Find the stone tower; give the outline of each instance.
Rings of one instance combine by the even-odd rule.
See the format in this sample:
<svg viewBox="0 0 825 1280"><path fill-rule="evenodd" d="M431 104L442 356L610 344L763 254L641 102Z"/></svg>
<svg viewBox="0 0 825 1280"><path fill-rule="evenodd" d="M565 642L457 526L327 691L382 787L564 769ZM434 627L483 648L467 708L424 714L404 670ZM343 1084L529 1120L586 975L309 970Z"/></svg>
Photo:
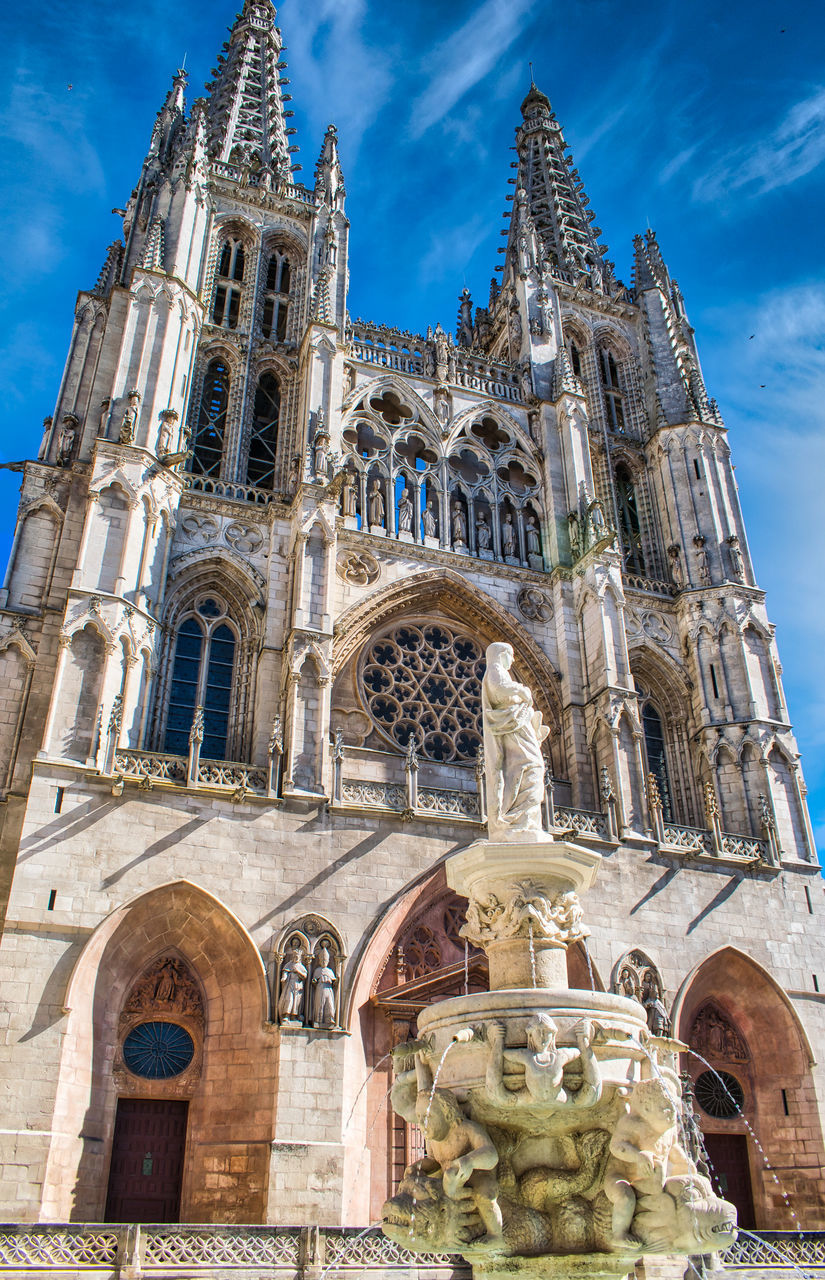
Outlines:
<svg viewBox="0 0 825 1280"><path fill-rule="evenodd" d="M5 1220L286 1222L327 1227L367 1224L418 1149L415 1129L387 1113L388 1050L414 1033L418 1011L441 997L486 985L485 957L460 937L464 906L444 881L443 857L478 834L485 815L478 696L485 644L506 639L551 733L547 740L546 824L604 854L589 901L590 955L577 945L566 955L570 983L630 993L734 1082L720 1095L702 1063L685 1055L708 1150L748 1226L794 1228L752 1135L777 1166L799 1222L822 1227L825 1010L817 994L825 969L816 858L771 625L751 566L722 414L707 393L684 303L652 233L636 238L633 283L618 280L549 100L532 84L521 108L503 261L484 308L462 292L455 334L437 324L422 336L348 316L348 225L336 127L326 130L311 187L296 182L283 44L269 0L245 0L207 90L187 111L180 71L158 115L140 174L95 288L79 294L66 368L37 459L25 464L16 536L0 602L3 899L2 1200Z"/></svg>

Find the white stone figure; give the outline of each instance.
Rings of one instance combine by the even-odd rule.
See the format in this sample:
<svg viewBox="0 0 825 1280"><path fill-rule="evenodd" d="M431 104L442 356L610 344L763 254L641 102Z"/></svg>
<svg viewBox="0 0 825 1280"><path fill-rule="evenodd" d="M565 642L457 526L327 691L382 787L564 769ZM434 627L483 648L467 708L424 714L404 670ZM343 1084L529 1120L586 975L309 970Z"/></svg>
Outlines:
<svg viewBox="0 0 825 1280"><path fill-rule="evenodd" d="M408 489L404 486L401 491L398 508L398 529L399 533L411 533L414 510L413 503L410 498Z"/></svg>
<svg viewBox="0 0 825 1280"><path fill-rule="evenodd" d="M337 976L330 962L331 958L329 950L325 943L322 943L315 955L315 965L312 976L312 1024L317 1027L333 1027L335 1023L335 988L337 981Z"/></svg>
<svg viewBox="0 0 825 1280"><path fill-rule="evenodd" d="M422 516L422 523L425 537L432 538L437 537L437 524L434 509L434 504L432 499L427 501L425 510Z"/></svg>
<svg viewBox="0 0 825 1280"><path fill-rule="evenodd" d="M369 525L377 527L383 527L384 523L385 508L383 496L381 492L381 481L377 478L372 481L369 497L368 504Z"/></svg>
<svg viewBox="0 0 825 1280"><path fill-rule="evenodd" d="M737 535L731 535L728 539L729 554L730 558L732 577L736 582L743 583L745 579L745 569L743 557L739 543L739 539Z"/></svg>
<svg viewBox="0 0 825 1280"><path fill-rule="evenodd" d="M696 548L696 557L698 568L698 574L701 585L706 586L711 585L711 577L709 561L704 537L698 536L694 538L694 544Z"/></svg>
<svg viewBox="0 0 825 1280"><path fill-rule="evenodd" d="M541 546L539 530L535 516L529 513L526 520L525 529L526 546L528 555L541 556Z"/></svg>
<svg viewBox="0 0 825 1280"><path fill-rule="evenodd" d="M498 1105L515 1106L538 1106L551 1108L588 1107L600 1100L603 1086L600 1070L591 1045L592 1025L585 1020L575 1030L576 1046L556 1047L558 1028L554 1020L546 1013L537 1013L529 1022L526 1029L527 1049L506 1049L504 1024L494 1021L487 1025L486 1034L490 1052L485 1081L488 1094ZM524 1088L508 1089L504 1082L504 1060L509 1060L524 1068ZM578 1059L581 1073L581 1085L572 1091L564 1082L564 1069Z"/></svg>
<svg viewBox="0 0 825 1280"><path fill-rule="evenodd" d="M355 483L355 478L350 471L345 471L343 479L342 502L342 509L344 517L353 518L356 516L356 509L357 503Z"/></svg>
<svg viewBox="0 0 825 1280"><path fill-rule="evenodd" d="M485 515L480 513L476 522L476 533L477 547L480 552L490 551L491 547L491 532Z"/></svg>
<svg viewBox="0 0 825 1280"><path fill-rule="evenodd" d="M467 541L467 527L466 516L463 507L460 502L454 502L452 508L452 532L454 545L466 545Z"/></svg>
<svg viewBox="0 0 825 1280"><path fill-rule="evenodd" d="M291 938L287 946L281 968L280 987L280 996L278 1004L278 1013L282 1021L302 1021L305 988L308 971L304 961L304 950L298 938Z"/></svg>
<svg viewBox="0 0 825 1280"><path fill-rule="evenodd" d="M326 430L319 427L314 438L314 456L313 460L315 475L321 479L326 479L328 467L329 447L330 438Z"/></svg>
<svg viewBox="0 0 825 1280"><path fill-rule="evenodd" d="M511 514L508 511L504 518L501 532L503 553L506 558L514 558L516 555L516 537Z"/></svg>
<svg viewBox="0 0 825 1280"><path fill-rule="evenodd" d="M488 798L488 832L491 840L505 840L542 831L541 808L544 797L544 763L541 746L549 731L533 704L532 693L527 687L513 680L509 673L513 658L512 645L496 642L488 646L486 652L487 667L482 686L482 710Z"/></svg>

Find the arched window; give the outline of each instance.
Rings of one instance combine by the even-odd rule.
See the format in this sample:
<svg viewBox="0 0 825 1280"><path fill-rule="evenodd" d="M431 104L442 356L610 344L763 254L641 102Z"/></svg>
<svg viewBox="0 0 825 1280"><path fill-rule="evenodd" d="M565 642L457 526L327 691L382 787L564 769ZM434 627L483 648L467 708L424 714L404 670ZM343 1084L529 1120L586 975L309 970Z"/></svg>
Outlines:
<svg viewBox="0 0 825 1280"><path fill-rule="evenodd" d="M575 341L571 339L569 343L568 349L572 371L575 377L582 378L582 364L581 353L579 348Z"/></svg>
<svg viewBox="0 0 825 1280"><path fill-rule="evenodd" d="M268 265L263 307L262 330L265 337L281 343L286 339L291 278L290 258L277 249L270 258Z"/></svg>
<svg viewBox="0 0 825 1280"><path fill-rule="evenodd" d="M630 470L622 464L616 468L615 483L619 522L626 570L643 576L647 572L645 562L636 488Z"/></svg>
<svg viewBox="0 0 825 1280"><path fill-rule="evenodd" d="M216 274L216 283L212 313L212 323L227 328L233 329L237 327L240 306L241 288L244 276L245 255L243 244L239 241L230 239L223 243Z"/></svg>
<svg viewBox="0 0 825 1280"><path fill-rule="evenodd" d="M603 348L599 354L599 367L608 427L615 431L623 433L625 429L625 421L622 390L620 384L617 364L613 354L608 350Z"/></svg>
<svg viewBox="0 0 825 1280"><path fill-rule="evenodd" d="M226 423L229 389L229 372L226 363L221 359L212 360L206 370L193 443L191 471L197 474L209 476L218 476L220 472Z"/></svg>
<svg viewBox="0 0 825 1280"><path fill-rule="evenodd" d="M271 372L265 372L259 380L254 399L253 418L247 469L247 483L262 488L274 488L274 482L280 402L280 390L277 378Z"/></svg>
<svg viewBox="0 0 825 1280"><path fill-rule="evenodd" d="M674 822L673 796L669 777L665 747L664 730L660 714L651 702L647 701L643 705L642 716L648 771L656 780L662 802L663 819L668 822Z"/></svg>
<svg viewBox="0 0 825 1280"><path fill-rule="evenodd" d="M225 619L225 608L210 596L199 603L196 615L186 618L178 628L168 705L164 750L173 754L186 755L189 748L189 735L196 707L202 706L204 713L204 737L201 751L204 758L223 760L226 756L230 706L236 646L236 637Z"/></svg>

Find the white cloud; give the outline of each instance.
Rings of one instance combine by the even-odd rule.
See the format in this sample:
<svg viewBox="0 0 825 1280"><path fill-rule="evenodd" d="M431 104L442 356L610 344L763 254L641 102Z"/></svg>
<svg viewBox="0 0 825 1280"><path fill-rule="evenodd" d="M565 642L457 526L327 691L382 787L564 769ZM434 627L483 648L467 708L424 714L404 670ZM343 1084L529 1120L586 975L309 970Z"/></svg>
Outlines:
<svg viewBox="0 0 825 1280"><path fill-rule="evenodd" d="M772 131L719 157L709 170L693 183L693 197L700 201L718 201L734 190L756 197L794 182L814 170L825 158L825 87L821 87L791 106L782 120Z"/></svg>
<svg viewBox="0 0 825 1280"><path fill-rule="evenodd" d="M426 67L433 69L429 81L413 102L410 114L410 135L417 139L445 116L466 93L487 76L500 61L507 49L519 38L530 19L539 0L485 0L480 8L465 22L428 54Z"/></svg>

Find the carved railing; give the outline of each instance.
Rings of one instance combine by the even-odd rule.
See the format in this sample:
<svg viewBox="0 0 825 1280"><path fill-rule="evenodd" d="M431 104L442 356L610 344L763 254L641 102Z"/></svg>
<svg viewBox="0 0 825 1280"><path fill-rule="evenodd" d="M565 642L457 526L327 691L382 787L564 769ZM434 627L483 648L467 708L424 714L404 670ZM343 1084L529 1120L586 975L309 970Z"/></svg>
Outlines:
<svg viewBox="0 0 825 1280"><path fill-rule="evenodd" d="M455 384L470 389L479 391L497 398L520 402L523 398L521 388L519 371L511 366L486 360L483 356L473 355L459 349L456 364Z"/></svg>
<svg viewBox="0 0 825 1280"><path fill-rule="evenodd" d="M187 774L187 757L169 754L132 750L117 750L115 757L114 770L124 778L141 781L148 780L152 782L166 782L178 785L185 785Z"/></svg>
<svg viewBox="0 0 825 1280"><path fill-rule="evenodd" d="M262 794L267 791L268 775L266 770L243 764L236 764L229 762L203 760L199 762L197 781L199 785L236 791L240 789L251 793Z"/></svg>
<svg viewBox="0 0 825 1280"><path fill-rule="evenodd" d="M629 589L662 596L671 597L675 594L675 588L671 582L649 578L624 571L623 577L624 585Z"/></svg>
<svg viewBox="0 0 825 1280"><path fill-rule="evenodd" d="M266 769L244 763L203 759L198 761L196 774L191 777L189 757L129 749L118 749L114 759L114 773L122 779L136 781L143 785L167 784L177 786L193 786L260 795L267 795L270 778Z"/></svg>
<svg viewBox="0 0 825 1280"><path fill-rule="evenodd" d="M767 846L765 841L759 838L722 832L722 849L726 857L742 858L749 861L766 857Z"/></svg>
<svg viewBox="0 0 825 1280"><path fill-rule="evenodd" d="M266 179L264 173L254 173L239 165L224 161L212 161L212 172L217 176L241 183L246 186L265 189ZM293 199L306 204L314 204L314 197L312 192L300 185L294 183L279 181L271 182L271 189L280 196Z"/></svg>
<svg viewBox="0 0 825 1280"><path fill-rule="evenodd" d="M825 1268L825 1232L773 1232L764 1231L756 1233L740 1234L735 1243L718 1256L724 1268L779 1268L786 1267L793 1270L800 1268Z"/></svg>
<svg viewBox="0 0 825 1280"><path fill-rule="evenodd" d="M272 490L259 488L232 481L222 480L187 472L185 476L186 485L189 490L237 501L265 505L273 501L274 495Z"/></svg>
<svg viewBox="0 0 825 1280"><path fill-rule="evenodd" d="M473 792L418 787L416 813L428 814L480 821L480 807L478 794Z"/></svg>
<svg viewBox="0 0 825 1280"><path fill-rule="evenodd" d="M732 833L721 832L721 847L714 848L713 836L710 830L665 822L663 826L664 838L663 844L665 848L678 850L693 854L752 862L757 860L768 861L768 845L764 839Z"/></svg>
<svg viewBox="0 0 825 1280"><path fill-rule="evenodd" d="M607 819L605 815L599 812L576 809L554 805L555 826L557 830L569 830L574 829L578 835L591 836L598 839L606 841L610 839Z"/></svg>
<svg viewBox="0 0 825 1280"><path fill-rule="evenodd" d="M417 1276L419 1265L426 1276L470 1277L470 1270L461 1258L437 1253L422 1259L386 1238L379 1229L271 1227L220 1225L138 1225L102 1224L8 1225L0 1226L0 1272L57 1274L68 1278L84 1271L124 1277L214 1275L241 1269L250 1280L265 1280L275 1274L296 1279L320 1274L401 1272L407 1280Z"/></svg>
<svg viewBox="0 0 825 1280"><path fill-rule="evenodd" d="M432 358L428 351L428 341L422 336L356 319L348 331L351 356L365 363L417 376L428 376L428 363ZM464 348L451 348L451 356L454 366L449 380L453 384L497 398L520 402L523 398L519 370L516 366L486 359L483 355L471 352Z"/></svg>
<svg viewBox="0 0 825 1280"><path fill-rule="evenodd" d="M713 854L713 849L710 832L708 830L677 824L664 822L665 843L668 848L680 849L689 852Z"/></svg>

